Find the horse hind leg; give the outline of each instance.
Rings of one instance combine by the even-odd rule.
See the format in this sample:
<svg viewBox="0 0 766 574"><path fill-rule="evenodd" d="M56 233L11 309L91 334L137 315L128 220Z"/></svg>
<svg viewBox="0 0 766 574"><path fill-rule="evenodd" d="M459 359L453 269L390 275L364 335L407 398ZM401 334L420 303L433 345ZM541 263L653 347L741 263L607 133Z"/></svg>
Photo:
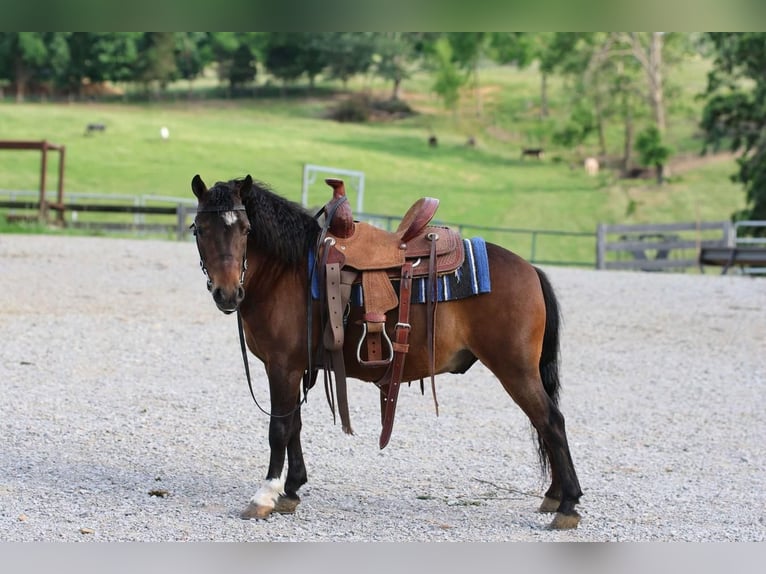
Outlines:
<svg viewBox="0 0 766 574"><path fill-rule="evenodd" d="M572 460L567 441L563 416L556 405L555 400L548 395L541 381L539 372L527 373L516 372L512 374L492 369L498 377L508 393L527 416L538 434L540 460L543 470L550 469L551 479L551 486L546 492L539 512L556 512L550 527L554 529L576 529L581 519L575 508L582 494Z"/></svg>
<svg viewBox="0 0 766 574"><path fill-rule="evenodd" d="M576 528L580 521L580 516L575 507L579 502L582 492L576 474L568 445L565 429L565 422L563 416L553 401L549 401L549 411L547 419L537 430L551 468L552 482L540 507L541 512L556 512L550 525L551 529L567 529Z"/></svg>

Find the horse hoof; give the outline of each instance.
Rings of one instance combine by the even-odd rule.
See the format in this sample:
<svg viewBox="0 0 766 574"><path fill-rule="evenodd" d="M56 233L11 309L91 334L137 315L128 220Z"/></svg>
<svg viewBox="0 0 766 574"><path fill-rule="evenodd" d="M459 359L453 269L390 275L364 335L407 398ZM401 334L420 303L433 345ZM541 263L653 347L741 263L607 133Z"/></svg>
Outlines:
<svg viewBox="0 0 766 574"><path fill-rule="evenodd" d="M293 498L282 495L278 499L274 508L274 511L283 514L290 514L294 513L297 507L300 502L300 498L298 497Z"/></svg>
<svg viewBox="0 0 766 574"><path fill-rule="evenodd" d="M271 514L274 509L273 507L270 507L256 504L251 502L245 510L241 512L240 516L243 520L256 519L265 519Z"/></svg>
<svg viewBox="0 0 766 574"><path fill-rule="evenodd" d="M567 515L557 512L549 527L550 529L557 530L565 530L578 528L577 527L580 521L580 516L577 514Z"/></svg>
<svg viewBox="0 0 766 574"><path fill-rule="evenodd" d="M545 496L543 501L540 506L538 510L539 513L552 513L557 511L561 501Z"/></svg>

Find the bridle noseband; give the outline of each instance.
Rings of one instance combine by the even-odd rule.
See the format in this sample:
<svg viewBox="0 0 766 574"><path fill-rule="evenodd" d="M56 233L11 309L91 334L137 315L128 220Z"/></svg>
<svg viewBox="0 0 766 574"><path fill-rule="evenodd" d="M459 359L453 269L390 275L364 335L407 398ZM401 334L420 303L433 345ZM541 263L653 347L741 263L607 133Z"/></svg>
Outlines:
<svg viewBox="0 0 766 574"><path fill-rule="evenodd" d="M207 287L208 291L212 291L212 281L209 276L200 247L200 241L197 229L196 216L195 221L191 224L190 228L194 236L200 258L200 267L207 280ZM218 214L231 211L247 211L244 205L228 208L218 207L197 209L196 213L216 213ZM247 268L247 251L245 248L241 269L240 286L244 286L245 275Z"/></svg>

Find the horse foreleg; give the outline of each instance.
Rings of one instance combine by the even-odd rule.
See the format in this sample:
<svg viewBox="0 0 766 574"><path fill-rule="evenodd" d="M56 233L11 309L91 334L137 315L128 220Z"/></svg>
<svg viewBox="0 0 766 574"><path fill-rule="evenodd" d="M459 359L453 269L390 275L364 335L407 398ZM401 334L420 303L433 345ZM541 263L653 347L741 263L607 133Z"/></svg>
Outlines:
<svg viewBox="0 0 766 574"><path fill-rule="evenodd" d="M300 437L302 425L300 407L293 417L293 425L290 439L287 446L288 469L284 489L284 493L280 495L276 503L274 510L280 513L293 513L301 500L297 492L300 487L307 482L307 475L304 462Z"/></svg>
<svg viewBox="0 0 766 574"><path fill-rule="evenodd" d="M271 451L269 467L266 478L250 501L247 507L241 514L242 519L262 519L268 517L272 512L289 513L294 512L300 500L297 494L298 488L307 481L300 440L301 419L299 409L288 417L271 417L269 431L269 442ZM288 470L285 478L283 473L286 453L288 457Z"/></svg>

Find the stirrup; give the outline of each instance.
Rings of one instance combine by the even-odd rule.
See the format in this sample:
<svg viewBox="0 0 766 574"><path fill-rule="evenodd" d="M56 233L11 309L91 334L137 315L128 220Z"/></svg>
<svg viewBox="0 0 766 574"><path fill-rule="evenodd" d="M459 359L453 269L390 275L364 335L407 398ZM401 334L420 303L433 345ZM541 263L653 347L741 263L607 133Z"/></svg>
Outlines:
<svg viewBox="0 0 766 574"><path fill-rule="evenodd" d="M357 346L357 360L362 367L381 367L388 366L391 362L393 358L393 348L392 343L385 329L382 330L383 338L387 345L388 349L388 358L377 360L366 361L361 358L361 351L362 345L367 336L367 324L365 321L362 325L363 331Z"/></svg>

